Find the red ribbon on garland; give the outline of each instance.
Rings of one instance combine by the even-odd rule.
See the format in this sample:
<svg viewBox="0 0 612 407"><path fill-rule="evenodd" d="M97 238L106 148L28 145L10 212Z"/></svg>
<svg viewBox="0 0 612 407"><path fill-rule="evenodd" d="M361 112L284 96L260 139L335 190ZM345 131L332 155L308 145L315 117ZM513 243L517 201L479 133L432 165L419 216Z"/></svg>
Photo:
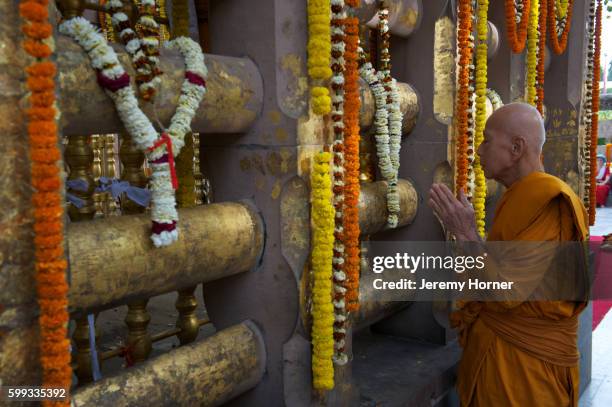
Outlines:
<svg viewBox="0 0 612 407"><path fill-rule="evenodd" d="M154 164L160 164L166 162L168 162L170 169L171 178L173 189L177 190L178 186L178 181L176 173L175 166L174 157L172 149L172 140L166 132L163 132L158 140L151 147L146 150L150 152L161 146L165 144L166 146L167 153L160 158L151 162Z"/></svg>

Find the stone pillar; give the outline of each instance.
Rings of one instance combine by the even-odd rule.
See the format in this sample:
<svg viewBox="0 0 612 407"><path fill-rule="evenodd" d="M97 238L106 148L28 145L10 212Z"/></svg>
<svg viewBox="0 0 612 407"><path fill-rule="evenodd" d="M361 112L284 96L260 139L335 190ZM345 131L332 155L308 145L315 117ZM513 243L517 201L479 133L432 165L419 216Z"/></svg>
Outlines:
<svg viewBox="0 0 612 407"><path fill-rule="evenodd" d="M23 38L19 23L18 2L10 0L0 0L0 132L2 139L0 146L0 175L0 227L2 231L0 235L0 382L4 385L36 385L40 379L38 356L38 329L35 282L32 205L31 200L29 151L25 114L21 108L26 93L24 68L31 61L21 47Z"/></svg>

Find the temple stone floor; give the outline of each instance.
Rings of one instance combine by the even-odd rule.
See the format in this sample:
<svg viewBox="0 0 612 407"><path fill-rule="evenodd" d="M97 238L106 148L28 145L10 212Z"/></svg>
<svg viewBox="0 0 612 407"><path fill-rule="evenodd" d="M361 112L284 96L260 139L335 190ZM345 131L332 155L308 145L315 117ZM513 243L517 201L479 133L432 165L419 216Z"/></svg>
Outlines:
<svg viewBox="0 0 612 407"><path fill-rule="evenodd" d="M609 367L612 366L612 310L607 313L605 317L593 332L592 343L592 377L590 385L586 388L580 399L579 407L607 407L612 406L612 369ZM596 214L596 223L591 229L591 235L596 236L601 236L612 232L612 207L598 208Z"/></svg>
<svg viewBox="0 0 612 407"><path fill-rule="evenodd" d="M612 406L612 369L609 368L612 366L612 312L611 310L593 332L592 363L592 377L590 385L586 388L580 399L579 407L607 407Z"/></svg>

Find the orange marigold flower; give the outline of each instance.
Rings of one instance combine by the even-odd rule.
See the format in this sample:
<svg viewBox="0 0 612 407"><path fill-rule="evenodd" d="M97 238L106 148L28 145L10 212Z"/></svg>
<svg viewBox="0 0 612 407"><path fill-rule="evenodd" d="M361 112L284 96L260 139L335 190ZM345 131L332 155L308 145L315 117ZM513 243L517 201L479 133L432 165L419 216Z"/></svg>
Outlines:
<svg viewBox="0 0 612 407"><path fill-rule="evenodd" d="M52 208L50 209L61 211L61 205L63 202L61 196L57 193L41 192L37 191L32 194L32 201L36 207L41 208Z"/></svg>
<svg viewBox="0 0 612 407"><path fill-rule="evenodd" d="M34 91L30 96L30 102L32 106L39 107L48 107L52 106L55 100L55 96L53 91L46 91L42 92L38 91ZM53 136L57 139L56 135Z"/></svg>
<svg viewBox="0 0 612 407"><path fill-rule="evenodd" d="M28 131L30 135L52 135L57 137L57 126L55 122L45 121L31 121L28 125Z"/></svg>
<svg viewBox="0 0 612 407"><path fill-rule="evenodd" d="M36 76L31 76L27 78L26 84L27 82L27 87L30 91L35 92L39 92L51 90L55 89L55 83L52 77Z"/></svg>
<svg viewBox="0 0 612 407"><path fill-rule="evenodd" d="M42 40L51 36L52 34L52 28L51 24L47 23L40 23L34 22L30 24L22 27L23 33L28 36L35 39Z"/></svg>
<svg viewBox="0 0 612 407"><path fill-rule="evenodd" d="M48 6L44 5L31 1L22 2L19 6L20 14L25 18L32 21L37 22L46 22L48 18Z"/></svg>
<svg viewBox="0 0 612 407"><path fill-rule="evenodd" d="M32 120L53 120L55 116L56 112L54 108L46 107L48 108L40 107L32 107L27 110L28 117Z"/></svg>
<svg viewBox="0 0 612 407"><path fill-rule="evenodd" d="M38 41L34 40L26 39L23 44L25 51L29 54L37 58L45 58L49 57L52 53L51 48L47 45Z"/></svg>
<svg viewBox="0 0 612 407"><path fill-rule="evenodd" d="M36 162L51 163L58 161L61 157L60 153L58 149L45 148L36 149L31 151L31 159Z"/></svg>

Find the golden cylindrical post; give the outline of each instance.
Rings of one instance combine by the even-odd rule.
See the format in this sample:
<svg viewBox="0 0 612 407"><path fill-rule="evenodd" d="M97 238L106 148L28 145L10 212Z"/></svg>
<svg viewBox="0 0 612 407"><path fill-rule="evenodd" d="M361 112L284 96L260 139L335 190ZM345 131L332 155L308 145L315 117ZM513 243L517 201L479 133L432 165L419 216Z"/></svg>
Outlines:
<svg viewBox="0 0 612 407"><path fill-rule="evenodd" d="M87 190L83 191L68 189L68 192L84 201L84 204L80 209L71 203L68 207L68 213L72 221L92 220L96 212L93 201L94 181L92 174L92 168L94 155L90 143L90 136L84 135L78 135L70 138L64 153L64 158L68 165L70 170L67 180L84 180L87 184Z"/></svg>
<svg viewBox="0 0 612 407"><path fill-rule="evenodd" d="M400 110L403 114L402 127L403 134L408 134L415 126L420 110L418 95L413 87L406 83L398 82L397 85L400 98ZM361 107L360 114L360 125L362 130L366 130L372 126L374 122L374 117L376 108L375 104L375 100L367 84L362 80L360 80Z"/></svg>
<svg viewBox="0 0 612 407"><path fill-rule="evenodd" d="M196 313L197 306L198 304L195 295L196 285L179 291L175 306L179 313L176 324L176 326L180 331L177 336L182 346L183 345L192 342L197 338L200 325Z"/></svg>
<svg viewBox="0 0 612 407"><path fill-rule="evenodd" d="M95 134L91 136L91 143L93 154L93 160L92 175L95 182L97 182L103 174L103 157L104 153L103 148L103 136ZM93 197L96 217L102 217L106 214L105 203L105 192L94 192Z"/></svg>
<svg viewBox="0 0 612 407"><path fill-rule="evenodd" d="M105 308L137 299L142 299L250 270L258 263L263 247L263 224L260 216L250 204L228 202L191 208L179 209L181 235L178 242L166 248L154 248L150 240L150 218L143 215L122 216L68 225L67 238L71 275L71 285L69 295L71 310L79 310L93 308Z"/></svg>
<svg viewBox="0 0 612 407"><path fill-rule="evenodd" d="M385 229L387 220L387 202L386 195L387 185L385 181L379 181L377 182L362 184L359 202L359 218L361 233L363 235L367 235L375 233ZM400 210L398 227L404 226L411 223L415 218L418 206L418 196L415 188L409 180L400 179L398 182L398 189L400 197Z"/></svg>
<svg viewBox="0 0 612 407"><path fill-rule="evenodd" d="M117 174L116 167L116 152L115 150L116 134L109 134L102 137L104 141L104 160L105 168L104 175L110 179L116 178ZM117 214L118 207L116 202L113 198L111 193L107 191L106 198L106 209L107 207L106 216Z"/></svg>
<svg viewBox="0 0 612 407"><path fill-rule="evenodd" d="M120 158L123 168L121 174L121 180L129 182L133 186L141 188L145 187L147 183L147 178L145 175L142 167L145 159L144 155L133 143L130 135L124 132L121 136L122 141L120 149ZM121 210L123 214L135 214L144 212L144 208L131 201L126 197L122 197L121 202Z"/></svg>
<svg viewBox="0 0 612 407"><path fill-rule="evenodd" d="M143 363L122 374L107 378L78 390L72 395L76 406L85 406L108 405L110 399L114 407L179 405L186 406L219 406L257 385L263 376L266 363L266 352L263 337L256 325L248 320L240 324L227 328L204 340L184 346ZM126 391L126 389L137 389L137 391Z"/></svg>
<svg viewBox="0 0 612 407"><path fill-rule="evenodd" d="M152 342L151 337L147 329L151 318L146 309L148 301L147 299L133 301L128 304L128 311L125 318L125 322L128 328L127 346L129 349L134 362L141 362L147 359L152 349Z"/></svg>
<svg viewBox="0 0 612 407"><path fill-rule="evenodd" d="M72 337L75 347L73 354L73 361L76 362L76 366L75 373L80 384L88 383L93 380L92 370L91 351L89 336L90 329L87 316L84 316L75 320L76 324L75 330Z"/></svg>

